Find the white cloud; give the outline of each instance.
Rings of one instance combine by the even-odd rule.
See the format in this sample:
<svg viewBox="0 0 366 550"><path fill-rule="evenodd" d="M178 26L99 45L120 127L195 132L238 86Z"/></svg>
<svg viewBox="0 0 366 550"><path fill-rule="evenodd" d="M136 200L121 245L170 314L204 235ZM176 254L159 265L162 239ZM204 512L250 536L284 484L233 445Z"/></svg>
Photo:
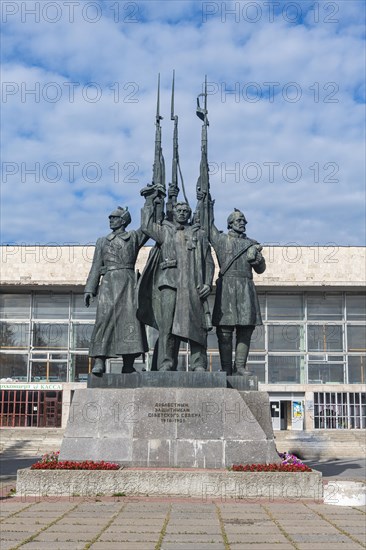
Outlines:
<svg viewBox="0 0 366 550"><path fill-rule="evenodd" d="M151 179L152 169L157 72L161 72L161 105L163 117L163 141L169 181L171 152L170 89L172 68L176 68L176 111L179 117L181 163L190 200L194 204L200 152L200 122L195 114L196 95L201 91L203 77L207 74L213 94L209 96L209 159L220 168L211 178L218 225L224 229L227 215L234 206L243 208L249 220L250 235L263 241L313 243L364 244L364 201L363 106L360 101L363 83L363 44L359 24L365 6L358 2L339 3L338 24L324 22L329 13L321 12L315 25L309 3L302 4L306 24L291 25L281 14L282 3L273 24L264 17L254 24L228 17L224 23L219 12L202 23L201 5L196 2L138 2L138 23L125 23L126 13L120 13L118 22L113 21L113 3L104 2L101 20L93 25L76 12L74 24L64 17L54 25L43 20L36 24L28 17L26 24L14 15L4 26L3 81L13 93L3 105L3 159L5 170L19 169L15 175L3 173L2 194L2 233L4 242L89 242L108 231L107 216L116 204L129 204L136 228L142 201L138 190ZM253 103L246 86L250 82L255 82L263 97ZM294 163L302 169L300 181L285 181L294 178L294 168L286 170L287 163ZM23 91L39 85L39 99L29 94L22 100ZM278 82L272 103L268 96L268 82ZM40 165L40 180L23 170L34 167ZM274 182L270 181L268 162L276 162ZM258 182L251 181L256 165L262 173ZM60 89L61 97L55 103L48 99ZM297 88L302 92L298 102L291 102ZM70 101L71 82L75 82L74 101ZM96 172L91 163L96 163L100 177L93 181ZM102 94L95 103L91 99L98 90ZM70 163L74 163L74 178L70 177ZM239 169L238 176L224 172ZM58 181L52 181L58 171L62 174ZM224 92L236 88L236 95Z"/></svg>

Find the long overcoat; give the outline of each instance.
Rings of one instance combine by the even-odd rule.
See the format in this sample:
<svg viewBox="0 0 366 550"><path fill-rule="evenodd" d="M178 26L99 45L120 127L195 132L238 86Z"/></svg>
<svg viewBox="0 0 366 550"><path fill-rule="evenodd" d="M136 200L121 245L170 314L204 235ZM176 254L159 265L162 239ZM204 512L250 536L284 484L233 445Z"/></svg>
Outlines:
<svg viewBox="0 0 366 550"><path fill-rule="evenodd" d="M259 244L255 240L243 237L231 230L228 234L220 233L216 227L211 226L211 243L216 253L220 268L224 269L240 250L246 250L236 259L225 273L216 282L216 293L213 314L213 326L251 326L262 325L262 321L258 299L253 279L252 269L258 273L263 273L266 268L265 260L259 251L254 262L248 262L247 253L250 246Z"/></svg>
<svg viewBox="0 0 366 550"><path fill-rule="evenodd" d="M205 284L211 286L213 277L214 269L210 246L204 232L197 226L177 226L171 222L165 220L161 225L152 222L152 209L145 205L142 214L142 228L147 235L156 241L157 247L149 259L141 279L139 293L139 305L138 316L140 320L147 324L159 329L160 318L164 313L164 304L160 302L159 292L161 288L168 287L176 290L176 302L172 327L172 334L180 338L192 340L202 345L206 345L207 328L204 305L198 294L198 289ZM150 300L145 300L145 296L150 296Z"/></svg>
<svg viewBox="0 0 366 550"><path fill-rule="evenodd" d="M117 231L99 239L96 244L92 265L84 291L98 296L96 320L91 339L89 354L92 357L116 357L125 354L140 354L148 350L145 330L142 324L136 318L137 300L136 296L137 276L135 269L135 264L138 252L147 239L143 232L139 229L127 232Z"/></svg>

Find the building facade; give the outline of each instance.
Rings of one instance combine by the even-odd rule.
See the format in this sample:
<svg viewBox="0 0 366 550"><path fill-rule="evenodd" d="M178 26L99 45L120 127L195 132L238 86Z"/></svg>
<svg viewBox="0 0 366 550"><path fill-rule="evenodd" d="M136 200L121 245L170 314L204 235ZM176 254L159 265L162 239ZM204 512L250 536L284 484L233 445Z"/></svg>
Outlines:
<svg viewBox="0 0 366 550"><path fill-rule="evenodd" d="M255 329L247 368L258 376L259 389L269 393L273 426L278 430L366 429L366 331L365 248L326 246L303 247L293 246L266 246L263 252L267 262L267 272L255 277L264 325ZM92 361L88 356L88 347L95 316L96 302L86 309L83 302L83 289L93 256L94 246L16 245L1 247L2 286L0 296L0 361L1 427L59 427L65 425L70 401L75 388L86 387L86 379L92 367ZM220 366L216 335L214 331L208 334L208 356L210 371L218 370ZM157 331L147 329L150 351L136 361L136 368L149 370ZM189 355L186 343L181 344L178 369L189 370ZM142 272L150 249L144 246L139 255L137 267ZM108 368L111 372L120 372L121 362L117 359L109 361Z"/></svg>

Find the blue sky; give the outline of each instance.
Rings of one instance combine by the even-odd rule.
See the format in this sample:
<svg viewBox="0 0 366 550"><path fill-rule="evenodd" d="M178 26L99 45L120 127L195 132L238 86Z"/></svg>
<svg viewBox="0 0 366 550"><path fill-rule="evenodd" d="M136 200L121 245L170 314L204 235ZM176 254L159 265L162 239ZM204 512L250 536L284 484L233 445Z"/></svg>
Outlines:
<svg viewBox="0 0 366 550"><path fill-rule="evenodd" d="M138 191L151 180L154 149L154 126L157 73L161 73L161 102L164 156L170 181L173 125L170 119L170 92L172 69L176 70L176 111L179 116L180 160L189 198L195 204L195 187L199 171L201 123L195 114L196 96L201 92L205 73L209 84L209 159L211 167L211 192L216 201L216 222L221 229L226 229L226 218L234 207L242 209L248 220L248 235L264 243L365 245L365 166L364 143L365 64L364 29L365 5L363 1L264 1L230 2L166 1L2 1L2 152L1 223L2 243L90 243L108 232L108 214L118 205L128 205L132 215L131 229L138 227L142 199Z"/></svg>

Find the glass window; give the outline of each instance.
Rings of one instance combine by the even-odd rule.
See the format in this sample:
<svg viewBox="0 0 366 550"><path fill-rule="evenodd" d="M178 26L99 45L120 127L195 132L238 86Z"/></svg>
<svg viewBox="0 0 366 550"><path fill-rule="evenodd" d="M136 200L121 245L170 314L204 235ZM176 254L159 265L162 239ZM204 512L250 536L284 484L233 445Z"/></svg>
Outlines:
<svg viewBox="0 0 366 550"><path fill-rule="evenodd" d="M352 320L366 320L366 294L355 295L353 294L346 294L347 319Z"/></svg>
<svg viewBox="0 0 366 550"><path fill-rule="evenodd" d="M305 351L304 332L303 327L299 325L293 325L289 324L287 325L272 325L268 326L268 347L269 351Z"/></svg>
<svg viewBox="0 0 366 550"><path fill-rule="evenodd" d="M40 323L33 323L33 348L54 349L60 349L68 347L68 325L66 324L54 323L56 324Z"/></svg>
<svg viewBox="0 0 366 550"><path fill-rule="evenodd" d="M33 317L37 319L69 319L69 302L70 296L67 294L57 294L49 293L47 294L37 294L34 296L33 309Z"/></svg>
<svg viewBox="0 0 366 550"><path fill-rule="evenodd" d="M265 363L260 363L256 362L256 363L251 362L250 357L247 363L247 367L246 367L248 371L258 377L258 382L265 383Z"/></svg>
<svg viewBox="0 0 366 550"><path fill-rule="evenodd" d="M268 320L291 320L304 319L303 295L269 295L267 297Z"/></svg>
<svg viewBox="0 0 366 550"><path fill-rule="evenodd" d="M311 351L343 351L342 334L342 326L329 323L319 325L308 325L308 350Z"/></svg>
<svg viewBox="0 0 366 550"><path fill-rule="evenodd" d="M207 349L210 350L218 350L218 342L217 338L216 331L209 331L207 335Z"/></svg>
<svg viewBox="0 0 366 550"><path fill-rule="evenodd" d="M268 355L268 383L304 383L304 356L278 356Z"/></svg>
<svg viewBox="0 0 366 550"><path fill-rule="evenodd" d="M366 326L348 325L347 327L347 331L348 351L355 352L366 351Z"/></svg>
<svg viewBox="0 0 366 550"><path fill-rule="evenodd" d="M84 303L84 294L73 294L72 299L72 318L80 320L94 320L96 315L97 301L94 297L94 301L90 301L89 307L87 308Z"/></svg>
<svg viewBox="0 0 366 550"><path fill-rule="evenodd" d="M260 307L260 309L261 315L263 320L265 320L265 313L266 315L265 309L266 295L264 294L257 294Z"/></svg>
<svg viewBox="0 0 366 550"><path fill-rule="evenodd" d="M212 372L221 370L221 364L219 355L217 354L210 353L209 355L208 353L208 365L207 370Z"/></svg>
<svg viewBox="0 0 366 550"><path fill-rule="evenodd" d="M72 326L72 349L88 349L90 344L91 337L94 326L93 324L89 324L73 323Z"/></svg>
<svg viewBox="0 0 366 550"><path fill-rule="evenodd" d="M77 354L71 356L71 366L70 381L83 382L87 381L87 377L93 366L94 359L90 358L86 355L75 355Z"/></svg>
<svg viewBox="0 0 366 550"><path fill-rule="evenodd" d="M11 353L11 354L0 353L0 378L11 378L14 380L27 381L27 372L28 354L15 354Z"/></svg>
<svg viewBox="0 0 366 550"><path fill-rule="evenodd" d="M319 429L344 429L348 428L348 404L347 393L323 392L314 392L314 428Z"/></svg>
<svg viewBox="0 0 366 550"><path fill-rule="evenodd" d="M0 346L3 348L28 348L29 344L29 337L30 323L18 323L0 322Z"/></svg>
<svg viewBox="0 0 366 550"><path fill-rule="evenodd" d="M53 362L47 361L43 362L33 361L31 364L31 381L38 382L38 381L55 382L67 382L67 362Z"/></svg>
<svg viewBox="0 0 366 550"><path fill-rule="evenodd" d="M9 319L25 319L30 317L30 295L26 294L0 294L0 318Z"/></svg>
<svg viewBox="0 0 366 550"><path fill-rule="evenodd" d="M307 301L307 314L309 320L342 320L343 316L342 294L332 295L321 293L309 294Z"/></svg>
<svg viewBox="0 0 366 550"><path fill-rule="evenodd" d="M265 349L265 329L263 325L261 326L256 326L251 339L250 349L253 351L264 351Z"/></svg>
<svg viewBox="0 0 366 550"><path fill-rule="evenodd" d="M309 384L316 383L344 383L344 371L343 364L339 363L329 363L325 362L323 363L309 363L308 370L308 378Z"/></svg>
<svg viewBox="0 0 366 550"><path fill-rule="evenodd" d="M364 384L366 381L366 355L360 355L358 356L348 356L348 377L349 383L360 383Z"/></svg>

